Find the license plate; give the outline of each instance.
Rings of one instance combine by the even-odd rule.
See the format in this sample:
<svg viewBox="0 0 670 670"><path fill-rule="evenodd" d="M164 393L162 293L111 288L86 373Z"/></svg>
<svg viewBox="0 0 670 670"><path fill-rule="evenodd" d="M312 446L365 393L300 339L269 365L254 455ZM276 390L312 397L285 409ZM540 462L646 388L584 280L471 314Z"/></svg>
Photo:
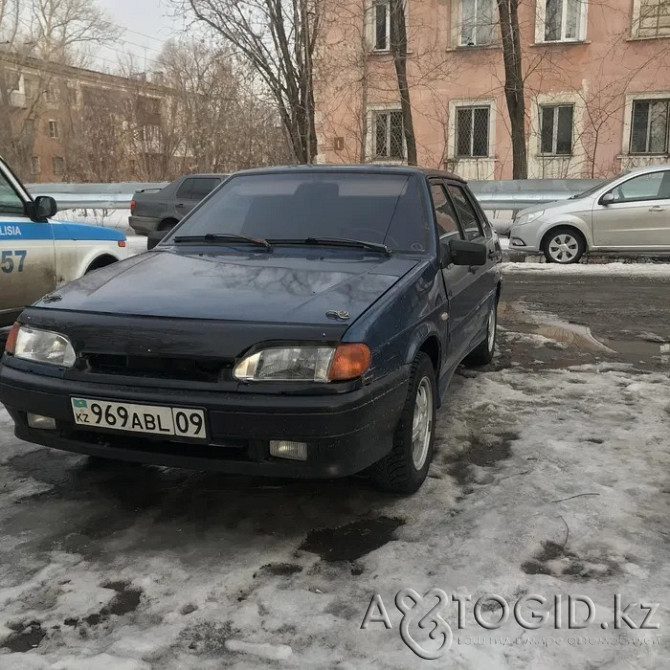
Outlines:
<svg viewBox="0 0 670 670"><path fill-rule="evenodd" d="M141 433L159 434L199 439L206 439L205 411L200 409L169 407L119 402L112 402L83 398L71 398L74 420L76 424L89 427Z"/></svg>

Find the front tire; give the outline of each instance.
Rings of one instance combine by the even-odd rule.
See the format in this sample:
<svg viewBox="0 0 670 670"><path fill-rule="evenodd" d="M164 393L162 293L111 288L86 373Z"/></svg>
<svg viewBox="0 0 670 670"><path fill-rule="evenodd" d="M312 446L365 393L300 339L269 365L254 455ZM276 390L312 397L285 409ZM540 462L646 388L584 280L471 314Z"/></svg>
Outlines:
<svg viewBox="0 0 670 670"><path fill-rule="evenodd" d="M419 489L427 475L434 449L434 434L437 394L435 372L430 358L425 352L419 352L411 366L408 394L394 434L393 447L390 453L373 466L371 473L372 479L376 486L383 490L395 493L412 493Z"/></svg>
<svg viewBox="0 0 670 670"><path fill-rule="evenodd" d="M563 226L555 229L549 232L543 243L543 250L546 260L551 263L566 264L577 263L583 255L586 249L586 244L583 236L577 229L567 226Z"/></svg>

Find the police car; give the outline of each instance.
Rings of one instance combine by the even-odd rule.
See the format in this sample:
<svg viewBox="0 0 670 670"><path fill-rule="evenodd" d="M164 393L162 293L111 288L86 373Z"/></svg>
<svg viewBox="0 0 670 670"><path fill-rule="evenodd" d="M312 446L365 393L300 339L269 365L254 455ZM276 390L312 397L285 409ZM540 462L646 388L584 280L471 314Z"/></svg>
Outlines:
<svg viewBox="0 0 670 670"><path fill-rule="evenodd" d="M54 198L43 196L33 199L18 178L0 157L0 333L11 325L23 308L59 286L77 278L92 270L100 268L127 257L126 238L121 232L91 225L53 221L49 219L58 211Z"/></svg>

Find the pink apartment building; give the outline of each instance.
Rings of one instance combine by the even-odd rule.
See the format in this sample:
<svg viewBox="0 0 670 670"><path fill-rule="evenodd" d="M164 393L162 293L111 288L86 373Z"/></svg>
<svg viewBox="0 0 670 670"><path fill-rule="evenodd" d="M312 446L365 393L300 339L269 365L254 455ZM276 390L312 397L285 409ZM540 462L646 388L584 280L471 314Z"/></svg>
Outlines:
<svg viewBox="0 0 670 670"><path fill-rule="evenodd" d="M642 165L670 162L670 0L520 0L519 15L525 84L528 172L530 178L602 177ZM512 174L512 153L504 87L503 59L495 0L407 0L408 70L419 165L450 169L469 179L509 179ZM327 8L315 79L319 160L323 162L403 162L405 155L397 82L392 58L389 53L390 17L388 0L325 0Z"/></svg>

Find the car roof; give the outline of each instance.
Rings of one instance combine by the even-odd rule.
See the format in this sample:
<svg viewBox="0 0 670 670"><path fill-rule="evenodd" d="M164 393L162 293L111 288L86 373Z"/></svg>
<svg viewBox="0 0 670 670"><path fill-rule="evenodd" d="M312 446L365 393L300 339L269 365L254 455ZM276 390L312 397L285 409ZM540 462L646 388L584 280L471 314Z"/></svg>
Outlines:
<svg viewBox="0 0 670 670"><path fill-rule="evenodd" d="M188 173L179 177L178 179L193 178L224 178L230 176L230 173Z"/></svg>
<svg viewBox="0 0 670 670"><path fill-rule="evenodd" d="M275 166L260 168L256 168L235 172L236 175L261 174L273 174L297 172L312 172L321 173L332 172L371 174L383 174L416 175L423 177L436 177L445 178L465 183L464 179L450 172L412 166L396 165L356 164L319 164L313 165L302 164L298 165Z"/></svg>

